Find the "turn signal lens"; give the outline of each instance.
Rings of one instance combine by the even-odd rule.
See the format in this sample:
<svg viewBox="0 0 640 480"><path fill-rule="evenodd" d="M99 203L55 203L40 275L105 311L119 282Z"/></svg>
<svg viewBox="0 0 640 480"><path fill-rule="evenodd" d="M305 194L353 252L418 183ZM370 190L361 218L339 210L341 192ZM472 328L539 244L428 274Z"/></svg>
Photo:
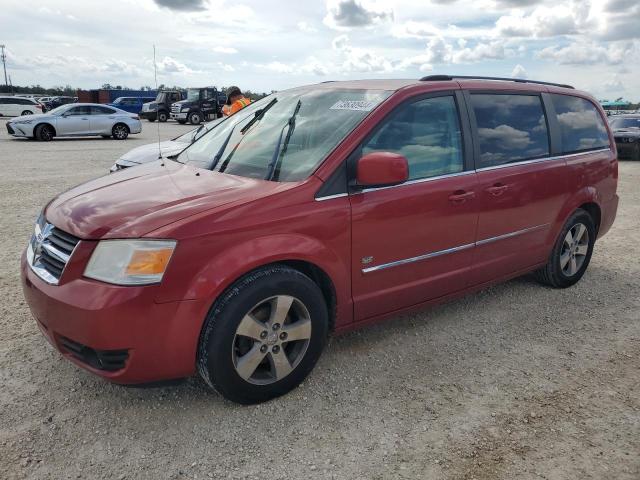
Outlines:
<svg viewBox="0 0 640 480"><path fill-rule="evenodd" d="M126 275L139 275L162 274L165 270L173 250L169 248L151 251L141 251L139 250L134 252L126 270Z"/></svg>

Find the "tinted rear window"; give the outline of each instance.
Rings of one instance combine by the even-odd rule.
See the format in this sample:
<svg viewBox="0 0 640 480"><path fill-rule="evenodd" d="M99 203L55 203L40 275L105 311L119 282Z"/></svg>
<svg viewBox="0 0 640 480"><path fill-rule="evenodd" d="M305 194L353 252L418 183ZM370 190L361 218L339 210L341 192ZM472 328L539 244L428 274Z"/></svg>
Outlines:
<svg viewBox="0 0 640 480"><path fill-rule="evenodd" d="M599 112L591 102L583 98L565 95L552 94L551 99L556 112L561 134L561 148L563 153L570 153L601 148L609 146L609 138L605 124Z"/></svg>
<svg viewBox="0 0 640 480"><path fill-rule="evenodd" d="M546 120L540 96L534 95L488 94L471 94L471 101L475 114L480 145L480 163L479 168L489 167L508 163L549 156L549 140Z"/></svg>

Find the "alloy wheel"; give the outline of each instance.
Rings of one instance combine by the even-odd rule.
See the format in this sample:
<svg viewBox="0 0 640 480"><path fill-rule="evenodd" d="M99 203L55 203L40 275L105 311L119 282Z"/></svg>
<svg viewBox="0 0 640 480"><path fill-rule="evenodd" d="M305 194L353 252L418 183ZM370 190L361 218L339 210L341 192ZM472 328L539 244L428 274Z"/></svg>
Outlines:
<svg viewBox="0 0 640 480"><path fill-rule="evenodd" d="M127 134L127 132L126 128L122 125L116 125L113 129L113 135L118 139L122 139L126 138Z"/></svg>
<svg viewBox="0 0 640 480"><path fill-rule="evenodd" d="M587 227L581 223L576 223L566 234L561 251L560 258L560 264L563 274L569 277L573 276L580 270L584 263L589 249L589 235Z"/></svg>
<svg viewBox="0 0 640 480"><path fill-rule="evenodd" d="M232 359L234 367L239 376L249 383L260 385L267 385L279 381L291 373L303 358L308 348L311 337L312 323L308 309L301 301L291 296L280 295L263 300L253 307L243 318L237 327L232 346Z"/></svg>

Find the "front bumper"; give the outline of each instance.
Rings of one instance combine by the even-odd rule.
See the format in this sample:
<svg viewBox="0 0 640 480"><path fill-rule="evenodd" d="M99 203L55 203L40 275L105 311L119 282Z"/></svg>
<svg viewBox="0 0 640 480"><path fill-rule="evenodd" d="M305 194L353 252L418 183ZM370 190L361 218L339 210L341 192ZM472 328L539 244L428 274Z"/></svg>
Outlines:
<svg viewBox="0 0 640 480"><path fill-rule="evenodd" d="M77 365L111 381L123 384L138 384L185 377L194 374L197 346L200 330L208 308L207 301L189 301L156 303L157 286L133 287L119 287L81 277L65 281L66 269L59 285L51 285L44 282L31 271L23 254L21 261L21 276L24 295L39 328L50 343L68 359ZM72 266L73 258L66 268L77 271L77 266ZM113 357L122 363L114 363Z"/></svg>
<svg viewBox="0 0 640 480"><path fill-rule="evenodd" d="M28 137L32 135L32 129L30 125L14 124L7 121L6 126L8 134L17 137ZM28 125L30 128L26 128Z"/></svg>
<svg viewBox="0 0 640 480"><path fill-rule="evenodd" d="M618 154L618 158L625 159L632 159L637 153L640 149L640 139L634 142L616 142L616 146Z"/></svg>
<svg viewBox="0 0 640 480"><path fill-rule="evenodd" d="M188 115L188 112L186 112L172 113L174 112L170 113L170 118L178 120L186 120Z"/></svg>

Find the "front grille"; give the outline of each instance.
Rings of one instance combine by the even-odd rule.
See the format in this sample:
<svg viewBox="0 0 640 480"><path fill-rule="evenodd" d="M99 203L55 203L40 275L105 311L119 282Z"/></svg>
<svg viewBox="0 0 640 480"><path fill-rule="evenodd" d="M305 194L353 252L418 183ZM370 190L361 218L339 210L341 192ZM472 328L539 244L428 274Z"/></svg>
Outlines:
<svg viewBox="0 0 640 480"><path fill-rule="evenodd" d="M7 123L6 125L8 133L8 134L13 135L15 132L11 126Z"/></svg>
<svg viewBox="0 0 640 480"><path fill-rule="evenodd" d="M36 228L36 232L32 237L30 245L30 255L28 259L32 270L39 276L46 281L53 284L57 284L61 276L63 271L80 239L57 228L50 224L46 223Z"/></svg>
<svg viewBox="0 0 640 480"><path fill-rule="evenodd" d="M180 113L181 107L180 105L172 105L171 109L171 113Z"/></svg>
<svg viewBox="0 0 640 480"><path fill-rule="evenodd" d="M124 349L118 350L97 350L74 341L66 337L59 336L59 340L63 350L70 354L75 358L95 369L106 371L116 371L124 368L129 356L128 350Z"/></svg>

